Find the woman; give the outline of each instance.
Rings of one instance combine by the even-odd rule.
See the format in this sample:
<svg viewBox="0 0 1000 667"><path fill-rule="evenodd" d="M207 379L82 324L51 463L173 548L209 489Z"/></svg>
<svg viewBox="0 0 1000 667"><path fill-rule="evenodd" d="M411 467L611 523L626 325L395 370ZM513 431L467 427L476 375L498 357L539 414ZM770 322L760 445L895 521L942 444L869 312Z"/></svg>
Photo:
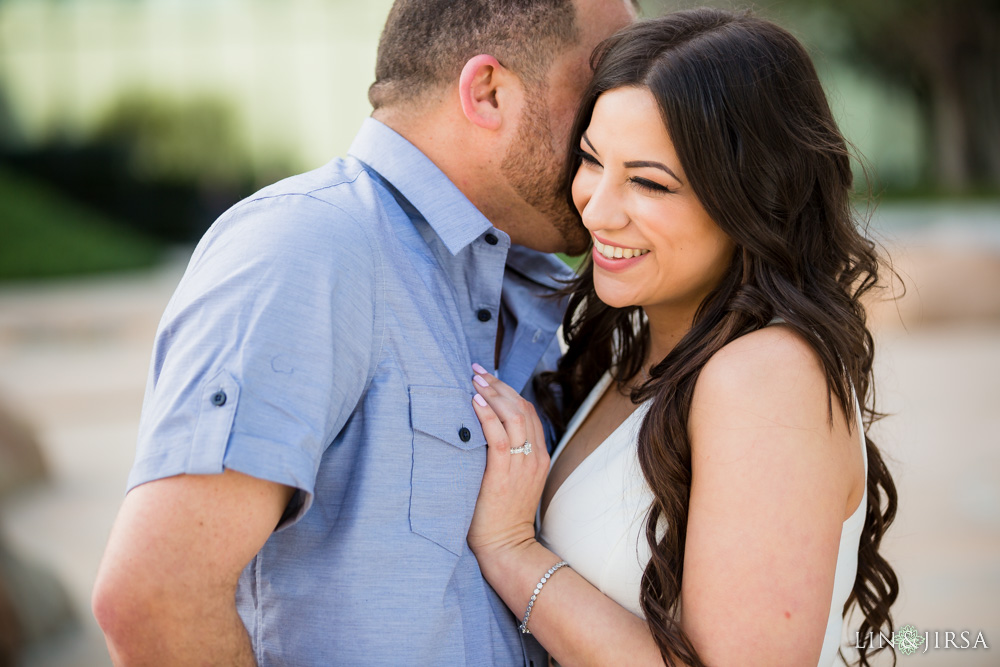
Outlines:
<svg viewBox="0 0 1000 667"><path fill-rule="evenodd" d="M559 664L831 665L839 651L843 614L855 603L862 613L861 633L891 629L889 610L898 590L895 574L877 550L895 511L895 488L876 448L863 432L875 415L869 402L873 345L859 298L878 282L874 248L855 229L849 198L852 180L849 157L809 58L800 44L782 28L748 15L701 8L637 24L605 42L595 55L596 73L573 128L576 153L568 171L572 201L593 238L593 252L573 286L564 326L569 350L557 369L535 383L551 418L559 427L575 412L549 466L541 426L532 407L477 364L475 406L489 443L487 469L468 540L488 581Z"/></svg>

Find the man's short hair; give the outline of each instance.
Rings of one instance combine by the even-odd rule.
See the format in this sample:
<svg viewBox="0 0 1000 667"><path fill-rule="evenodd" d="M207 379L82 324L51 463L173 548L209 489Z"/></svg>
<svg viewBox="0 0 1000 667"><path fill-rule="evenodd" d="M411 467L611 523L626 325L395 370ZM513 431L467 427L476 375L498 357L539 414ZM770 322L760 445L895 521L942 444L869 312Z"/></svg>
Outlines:
<svg viewBox="0 0 1000 667"><path fill-rule="evenodd" d="M530 84L541 82L554 57L578 37L573 0L396 0L391 9L380 40L376 65L376 79L369 90L369 99L375 109L411 100L458 79L465 62L479 53L489 54Z"/></svg>

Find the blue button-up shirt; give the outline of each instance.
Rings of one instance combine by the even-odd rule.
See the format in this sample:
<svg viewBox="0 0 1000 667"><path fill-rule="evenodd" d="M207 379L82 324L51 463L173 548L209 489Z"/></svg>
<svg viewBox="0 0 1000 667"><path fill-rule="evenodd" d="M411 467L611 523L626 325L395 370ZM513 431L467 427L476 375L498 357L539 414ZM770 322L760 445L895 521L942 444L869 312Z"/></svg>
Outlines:
<svg viewBox="0 0 1000 667"><path fill-rule="evenodd" d="M485 581L465 541L486 461L485 440L472 407L471 362L493 366L498 317L503 317L505 336L499 371L500 377L529 396L532 373L553 366L560 352L555 337L565 303L546 297L569 272L556 258L510 244L423 153L387 127L369 118L345 158L267 188L224 213L201 241L161 322L156 338L140 429L137 458L128 487L180 473L213 474L227 468L298 489L281 525L242 574L236 600L260 665L544 665L544 656L534 639L518 633L516 619Z"/></svg>

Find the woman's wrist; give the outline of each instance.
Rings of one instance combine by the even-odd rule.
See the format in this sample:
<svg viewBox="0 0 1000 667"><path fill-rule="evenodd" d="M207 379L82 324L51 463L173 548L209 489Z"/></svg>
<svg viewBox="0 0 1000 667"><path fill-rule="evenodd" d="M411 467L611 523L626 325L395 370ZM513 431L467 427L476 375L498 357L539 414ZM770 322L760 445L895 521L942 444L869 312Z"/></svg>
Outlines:
<svg viewBox="0 0 1000 667"><path fill-rule="evenodd" d="M533 516L531 521L526 520L509 526L505 529L498 531L494 528L487 535L477 531L470 531L468 542L470 548L476 556L482 568L484 561L490 563L516 557L537 542Z"/></svg>
<svg viewBox="0 0 1000 667"><path fill-rule="evenodd" d="M484 577L518 618L522 618L532 595L541 577L554 565L563 560L532 537L520 543L510 545L506 548L476 553Z"/></svg>
<svg viewBox="0 0 1000 667"><path fill-rule="evenodd" d="M478 561L484 576L489 581L491 576L509 576L511 568L516 566L534 547L541 546L537 541L533 533L530 535L512 536L508 538L475 546L470 546Z"/></svg>
<svg viewBox="0 0 1000 667"><path fill-rule="evenodd" d="M549 568L541 578L533 590L519 626L520 631L525 634L531 634L531 630L528 626L533 607L545 585L555 572L568 565L567 561L561 560Z"/></svg>

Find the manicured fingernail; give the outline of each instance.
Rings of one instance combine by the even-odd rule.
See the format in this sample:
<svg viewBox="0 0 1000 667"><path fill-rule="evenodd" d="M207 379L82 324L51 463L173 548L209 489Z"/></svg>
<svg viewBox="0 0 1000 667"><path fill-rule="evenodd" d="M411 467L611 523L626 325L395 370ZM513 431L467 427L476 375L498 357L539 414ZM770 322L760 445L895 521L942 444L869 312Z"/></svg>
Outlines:
<svg viewBox="0 0 1000 667"><path fill-rule="evenodd" d="M478 404L483 407L487 407L487 403L485 400L481 395L477 394L474 397L474 401Z"/></svg>
<svg viewBox="0 0 1000 667"><path fill-rule="evenodd" d="M488 372L486 369L477 363L473 363L472 366L473 370L477 373L483 374L487 374Z"/></svg>
<svg viewBox="0 0 1000 667"><path fill-rule="evenodd" d="M475 375L472 380L477 384L483 387L488 387L489 383L479 375Z"/></svg>

